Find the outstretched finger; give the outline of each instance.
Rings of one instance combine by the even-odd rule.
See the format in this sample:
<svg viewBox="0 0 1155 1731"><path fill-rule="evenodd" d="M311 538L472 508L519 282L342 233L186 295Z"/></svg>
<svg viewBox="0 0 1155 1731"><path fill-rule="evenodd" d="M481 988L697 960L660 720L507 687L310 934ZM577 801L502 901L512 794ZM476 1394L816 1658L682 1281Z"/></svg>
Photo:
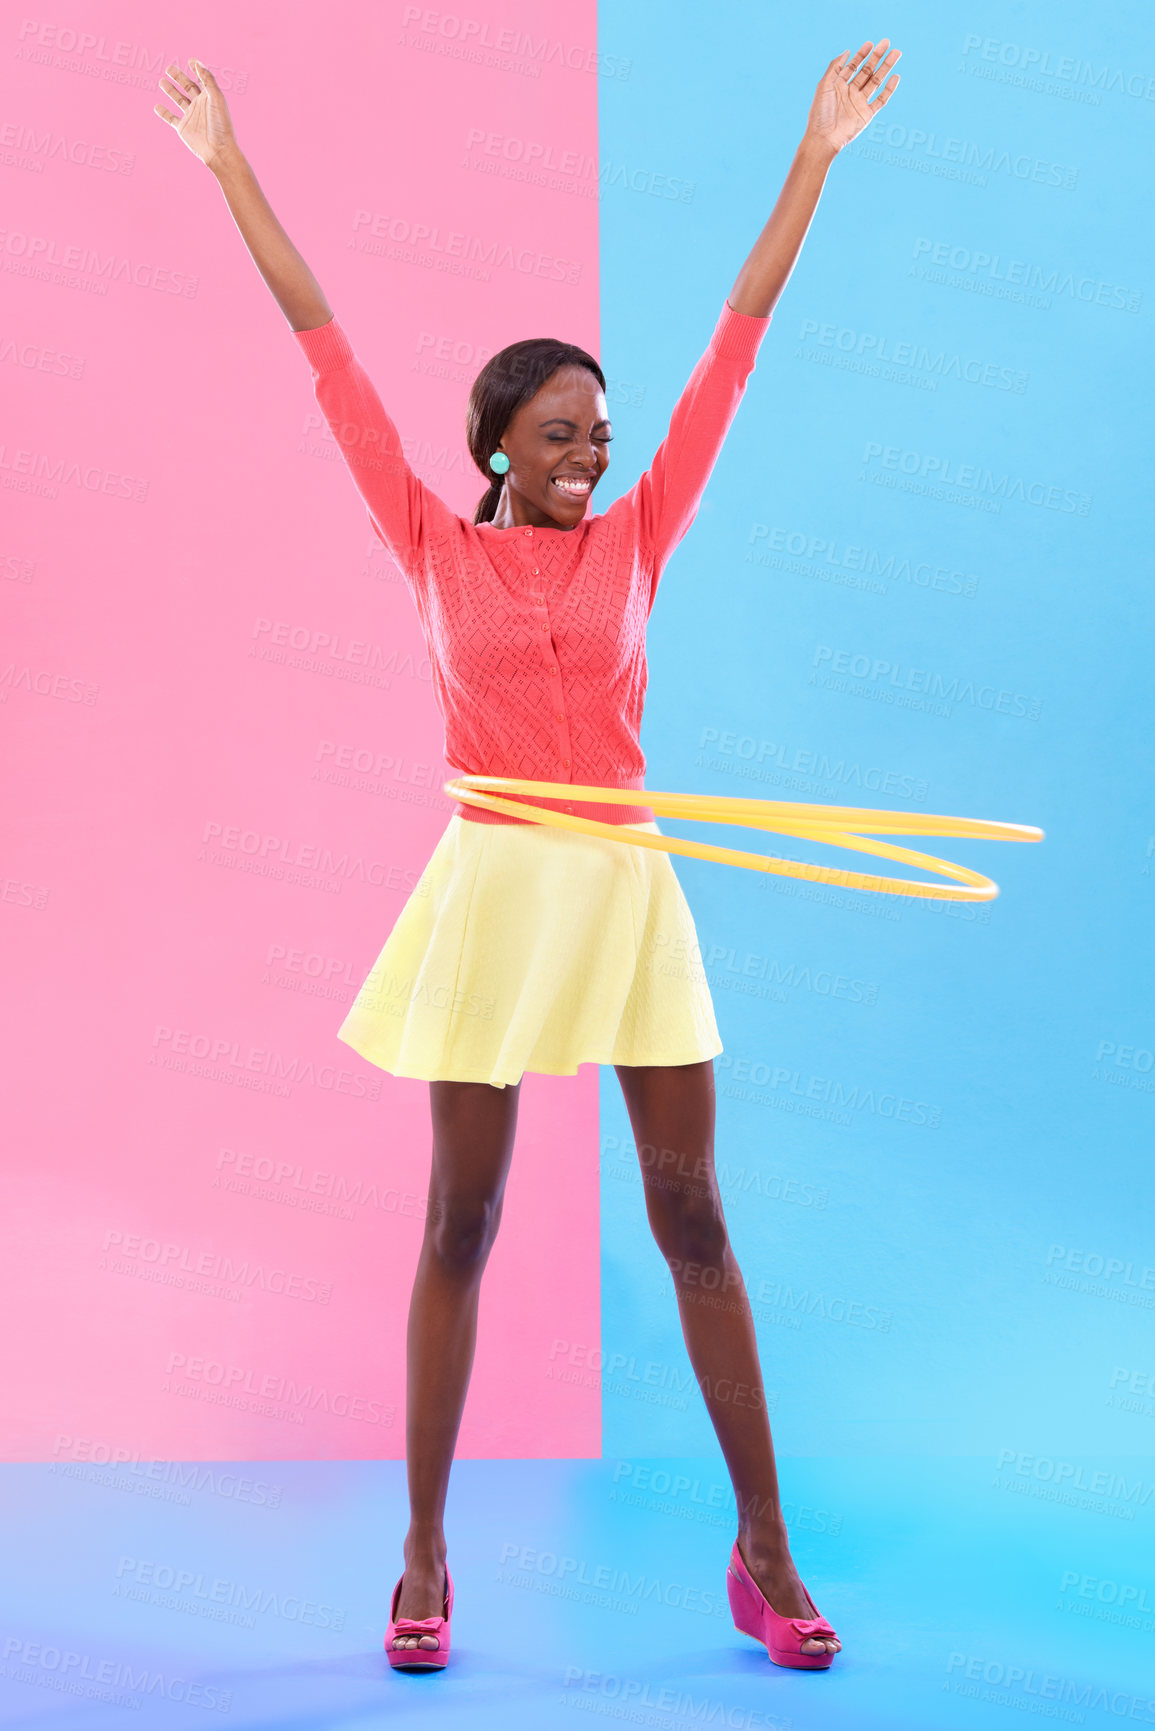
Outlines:
<svg viewBox="0 0 1155 1731"><path fill-rule="evenodd" d="M882 67L874 72L866 85L859 93L871 108L879 106L877 100L879 91L894 61L888 60Z"/></svg>
<svg viewBox="0 0 1155 1731"><path fill-rule="evenodd" d="M900 56L900 51L892 50L891 54L872 72L868 94L873 99L871 105L877 107L879 86L887 82L887 77Z"/></svg>
<svg viewBox="0 0 1155 1731"><path fill-rule="evenodd" d="M872 109L876 110L884 106L896 89L900 81L899 74L893 74L888 80L871 104Z"/></svg>
<svg viewBox="0 0 1155 1731"><path fill-rule="evenodd" d="M178 63L172 62L166 67L165 72L168 77L182 89L191 99L200 94L200 88L195 79L181 68Z"/></svg>
<svg viewBox="0 0 1155 1731"><path fill-rule="evenodd" d="M182 123L182 119L159 104L154 105L154 113L171 125L179 127Z"/></svg>
<svg viewBox="0 0 1155 1731"><path fill-rule="evenodd" d="M163 93L171 101L175 101L187 109L196 98L188 93L180 85L166 75L162 75L158 82Z"/></svg>
<svg viewBox="0 0 1155 1731"><path fill-rule="evenodd" d="M848 57L844 70L851 75L852 81L859 69L860 65L873 48L874 44L868 41L861 44L860 48Z"/></svg>
<svg viewBox="0 0 1155 1731"><path fill-rule="evenodd" d="M884 39L873 47L873 52L862 65L856 77L850 81L860 90L866 87L875 75L880 62L886 50L889 46L889 39Z"/></svg>

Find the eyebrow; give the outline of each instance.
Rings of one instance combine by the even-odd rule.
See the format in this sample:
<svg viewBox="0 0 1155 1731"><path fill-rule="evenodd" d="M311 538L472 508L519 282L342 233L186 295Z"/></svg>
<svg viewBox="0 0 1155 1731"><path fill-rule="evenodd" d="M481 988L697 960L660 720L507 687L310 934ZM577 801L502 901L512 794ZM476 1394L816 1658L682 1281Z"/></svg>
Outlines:
<svg viewBox="0 0 1155 1731"><path fill-rule="evenodd" d="M562 425L577 430L578 424L573 421L559 417L554 417L538 425L544 427L554 424ZM606 417L594 423L596 427L612 425L611 421Z"/></svg>

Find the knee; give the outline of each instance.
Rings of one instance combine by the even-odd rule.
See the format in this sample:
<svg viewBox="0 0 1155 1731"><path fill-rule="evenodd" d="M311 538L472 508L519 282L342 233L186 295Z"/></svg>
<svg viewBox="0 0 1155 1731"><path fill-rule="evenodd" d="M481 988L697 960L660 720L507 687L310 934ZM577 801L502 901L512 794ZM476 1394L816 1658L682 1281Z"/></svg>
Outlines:
<svg viewBox="0 0 1155 1731"><path fill-rule="evenodd" d="M471 1197L467 1199L431 1199L426 1229L427 1242L440 1263L449 1271L464 1275L481 1273L491 1251L501 1219L502 1204L500 1199Z"/></svg>
<svg viewBox="0 0 1155 1731"><path fill-rule="evenodd" d="M728 1233L720 1200L715 1194L667 1194L652 1197L649 1208L650 1223L658 1246L677 1278L680 1267L721 1268L729 1249Z"/></svg>

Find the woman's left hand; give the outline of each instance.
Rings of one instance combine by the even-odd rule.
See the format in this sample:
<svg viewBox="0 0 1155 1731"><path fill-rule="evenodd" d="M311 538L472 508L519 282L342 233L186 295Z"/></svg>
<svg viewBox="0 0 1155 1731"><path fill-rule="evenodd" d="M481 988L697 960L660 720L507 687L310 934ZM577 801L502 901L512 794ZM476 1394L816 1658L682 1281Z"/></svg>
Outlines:
<svg viewBox="0 0 1155 1731"><path fill-rule="evenodd" d="M808 136L819 139L836 153L865 129L894 92L899 82L899 75L888 76L900 55L901 50L889 49L889 38L876 44L866 41L854 55L848 52L834 58L820 80L811 108L806 129Z"/></svg>

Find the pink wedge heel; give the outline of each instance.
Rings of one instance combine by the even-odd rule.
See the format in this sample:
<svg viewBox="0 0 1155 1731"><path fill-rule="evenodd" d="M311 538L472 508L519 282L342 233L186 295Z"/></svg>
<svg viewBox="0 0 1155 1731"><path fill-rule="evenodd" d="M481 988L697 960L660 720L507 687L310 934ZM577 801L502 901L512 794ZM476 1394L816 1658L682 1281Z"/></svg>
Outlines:
<svg viewBox="0 0 1155 1731"><path fill-rule="evenodd" d="M383 1640L390 1667L407 1670L436 1670L446 1667L450 1649L450 1628L454 1591L452 1578L446 1565L446 1588L443 1615L423 1619L396 1618L403 1577L397 1583L392 1595L389 1624ZM435 1650L417 1647L396 1649L393 1645L394 1637L435 1637L439 1644Z"/></svg>
<svg viewBox="0 0 1155 1731"><path fill-rule="evenodd" d="M727 1572L727 1591L735 1628L764 1644L772 1662L788 1668L824 1669L830 1666L835 1655L829 1651L806 1653L801 1650L803 1643L812 1638L838 1639L836 1632L825 1618L819 1615L807 1591L807 1599L815 1616L809 1619L783 1617L773 1610L747 1568L735 1540Z"/></svg>

